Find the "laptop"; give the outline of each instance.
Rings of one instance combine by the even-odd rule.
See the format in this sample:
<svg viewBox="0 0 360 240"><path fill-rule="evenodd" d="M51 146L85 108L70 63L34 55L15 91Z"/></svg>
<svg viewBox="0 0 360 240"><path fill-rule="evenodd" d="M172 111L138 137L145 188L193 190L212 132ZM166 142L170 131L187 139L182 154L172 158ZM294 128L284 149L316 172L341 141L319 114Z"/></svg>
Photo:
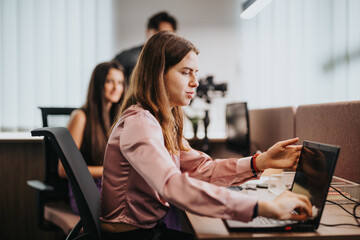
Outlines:
<svg viewBox="0 0 360 240"><path fill-rule="evenodd" d="M339 147L325 144L307 141L304 140L298 165L290 191L308 196L313 206L313 217L305 221L279 220L262 217L258 217L247 223L233 220L223 220L229 231L248 231L252 232L279 231L313 231L317 229L320 223L320 222L328 192L335 168L340 149Z"/></svg>

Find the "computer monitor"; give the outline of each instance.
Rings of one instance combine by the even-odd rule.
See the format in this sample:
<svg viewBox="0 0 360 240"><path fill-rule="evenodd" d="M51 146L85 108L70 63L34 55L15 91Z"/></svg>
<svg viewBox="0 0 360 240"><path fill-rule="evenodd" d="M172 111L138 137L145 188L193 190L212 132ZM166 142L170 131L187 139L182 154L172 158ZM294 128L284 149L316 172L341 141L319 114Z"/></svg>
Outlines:
<svg viewBox="0 0 360 240"><path fill-rule="evenodd" d="M249 116L246 102L240 102L236 103L232 103L226 105L226 119L227 137L226 144L228 148L245 156L248 156L250 153L250 139Z"/></svg>

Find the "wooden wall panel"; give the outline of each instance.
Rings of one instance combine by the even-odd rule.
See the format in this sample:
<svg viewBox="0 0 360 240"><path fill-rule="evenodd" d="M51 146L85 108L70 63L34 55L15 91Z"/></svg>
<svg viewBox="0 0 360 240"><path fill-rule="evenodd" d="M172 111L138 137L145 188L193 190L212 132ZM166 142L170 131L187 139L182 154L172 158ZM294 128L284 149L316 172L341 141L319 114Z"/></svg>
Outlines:
<svg viewBox="0 0 360 240"><path fill-rule="evenodd" d="M43 145L41 140L0 140L0 182L2 189L0 196L0 239L12 240L25 239L32 239L36 240L49 239L61 239L64 234L60 231L50 232L44 231L37 227L36 216L36 208L35 191L25 183L27 180L36 179L42 180L44 173Z"/></svg>

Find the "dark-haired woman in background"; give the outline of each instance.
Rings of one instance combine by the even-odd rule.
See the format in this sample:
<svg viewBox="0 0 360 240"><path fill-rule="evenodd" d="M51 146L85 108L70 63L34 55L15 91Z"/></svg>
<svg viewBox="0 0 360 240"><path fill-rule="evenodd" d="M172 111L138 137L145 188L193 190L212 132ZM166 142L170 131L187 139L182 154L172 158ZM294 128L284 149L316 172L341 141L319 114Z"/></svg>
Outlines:
<svg viewBox="0 0 360 240"><path fill-rule="evenodd" d="M109 131L124 95L125 85L124 68L116 61L111 61L98 64L95 68L92 74L88 90L86 102L81 108L76 110L72 113L68 124L68 128L76 144L80 150L88 166L90 173L93 177L99 190L101 189L101 179L103 171L103 159L105 149L109 135ZM69 188L70 203L74 212L78 214L78 210L71 189ZM64 169L59 161L58 173L62 177L67 177Z"/></svg>

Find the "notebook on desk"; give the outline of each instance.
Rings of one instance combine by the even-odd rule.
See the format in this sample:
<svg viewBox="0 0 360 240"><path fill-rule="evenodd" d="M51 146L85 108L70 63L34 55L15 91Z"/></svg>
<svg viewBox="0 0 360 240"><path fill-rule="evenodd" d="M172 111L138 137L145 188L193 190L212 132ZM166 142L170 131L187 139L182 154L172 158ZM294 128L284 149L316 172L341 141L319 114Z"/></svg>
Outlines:
<svg viewBox="0 0 360 240"><path fill-rule="evenodd" d="M316 230L319 226L329 188L335 168L340 149L339 147L325 144L312 142L308 141L304 141L297 169L294 178L291 190L290 191L308 196L313 206L314 217L305 221L285 221L266 218L262 217L258 217L247 223L233 220L223 220L229 231L312 231Z"/></svg>

